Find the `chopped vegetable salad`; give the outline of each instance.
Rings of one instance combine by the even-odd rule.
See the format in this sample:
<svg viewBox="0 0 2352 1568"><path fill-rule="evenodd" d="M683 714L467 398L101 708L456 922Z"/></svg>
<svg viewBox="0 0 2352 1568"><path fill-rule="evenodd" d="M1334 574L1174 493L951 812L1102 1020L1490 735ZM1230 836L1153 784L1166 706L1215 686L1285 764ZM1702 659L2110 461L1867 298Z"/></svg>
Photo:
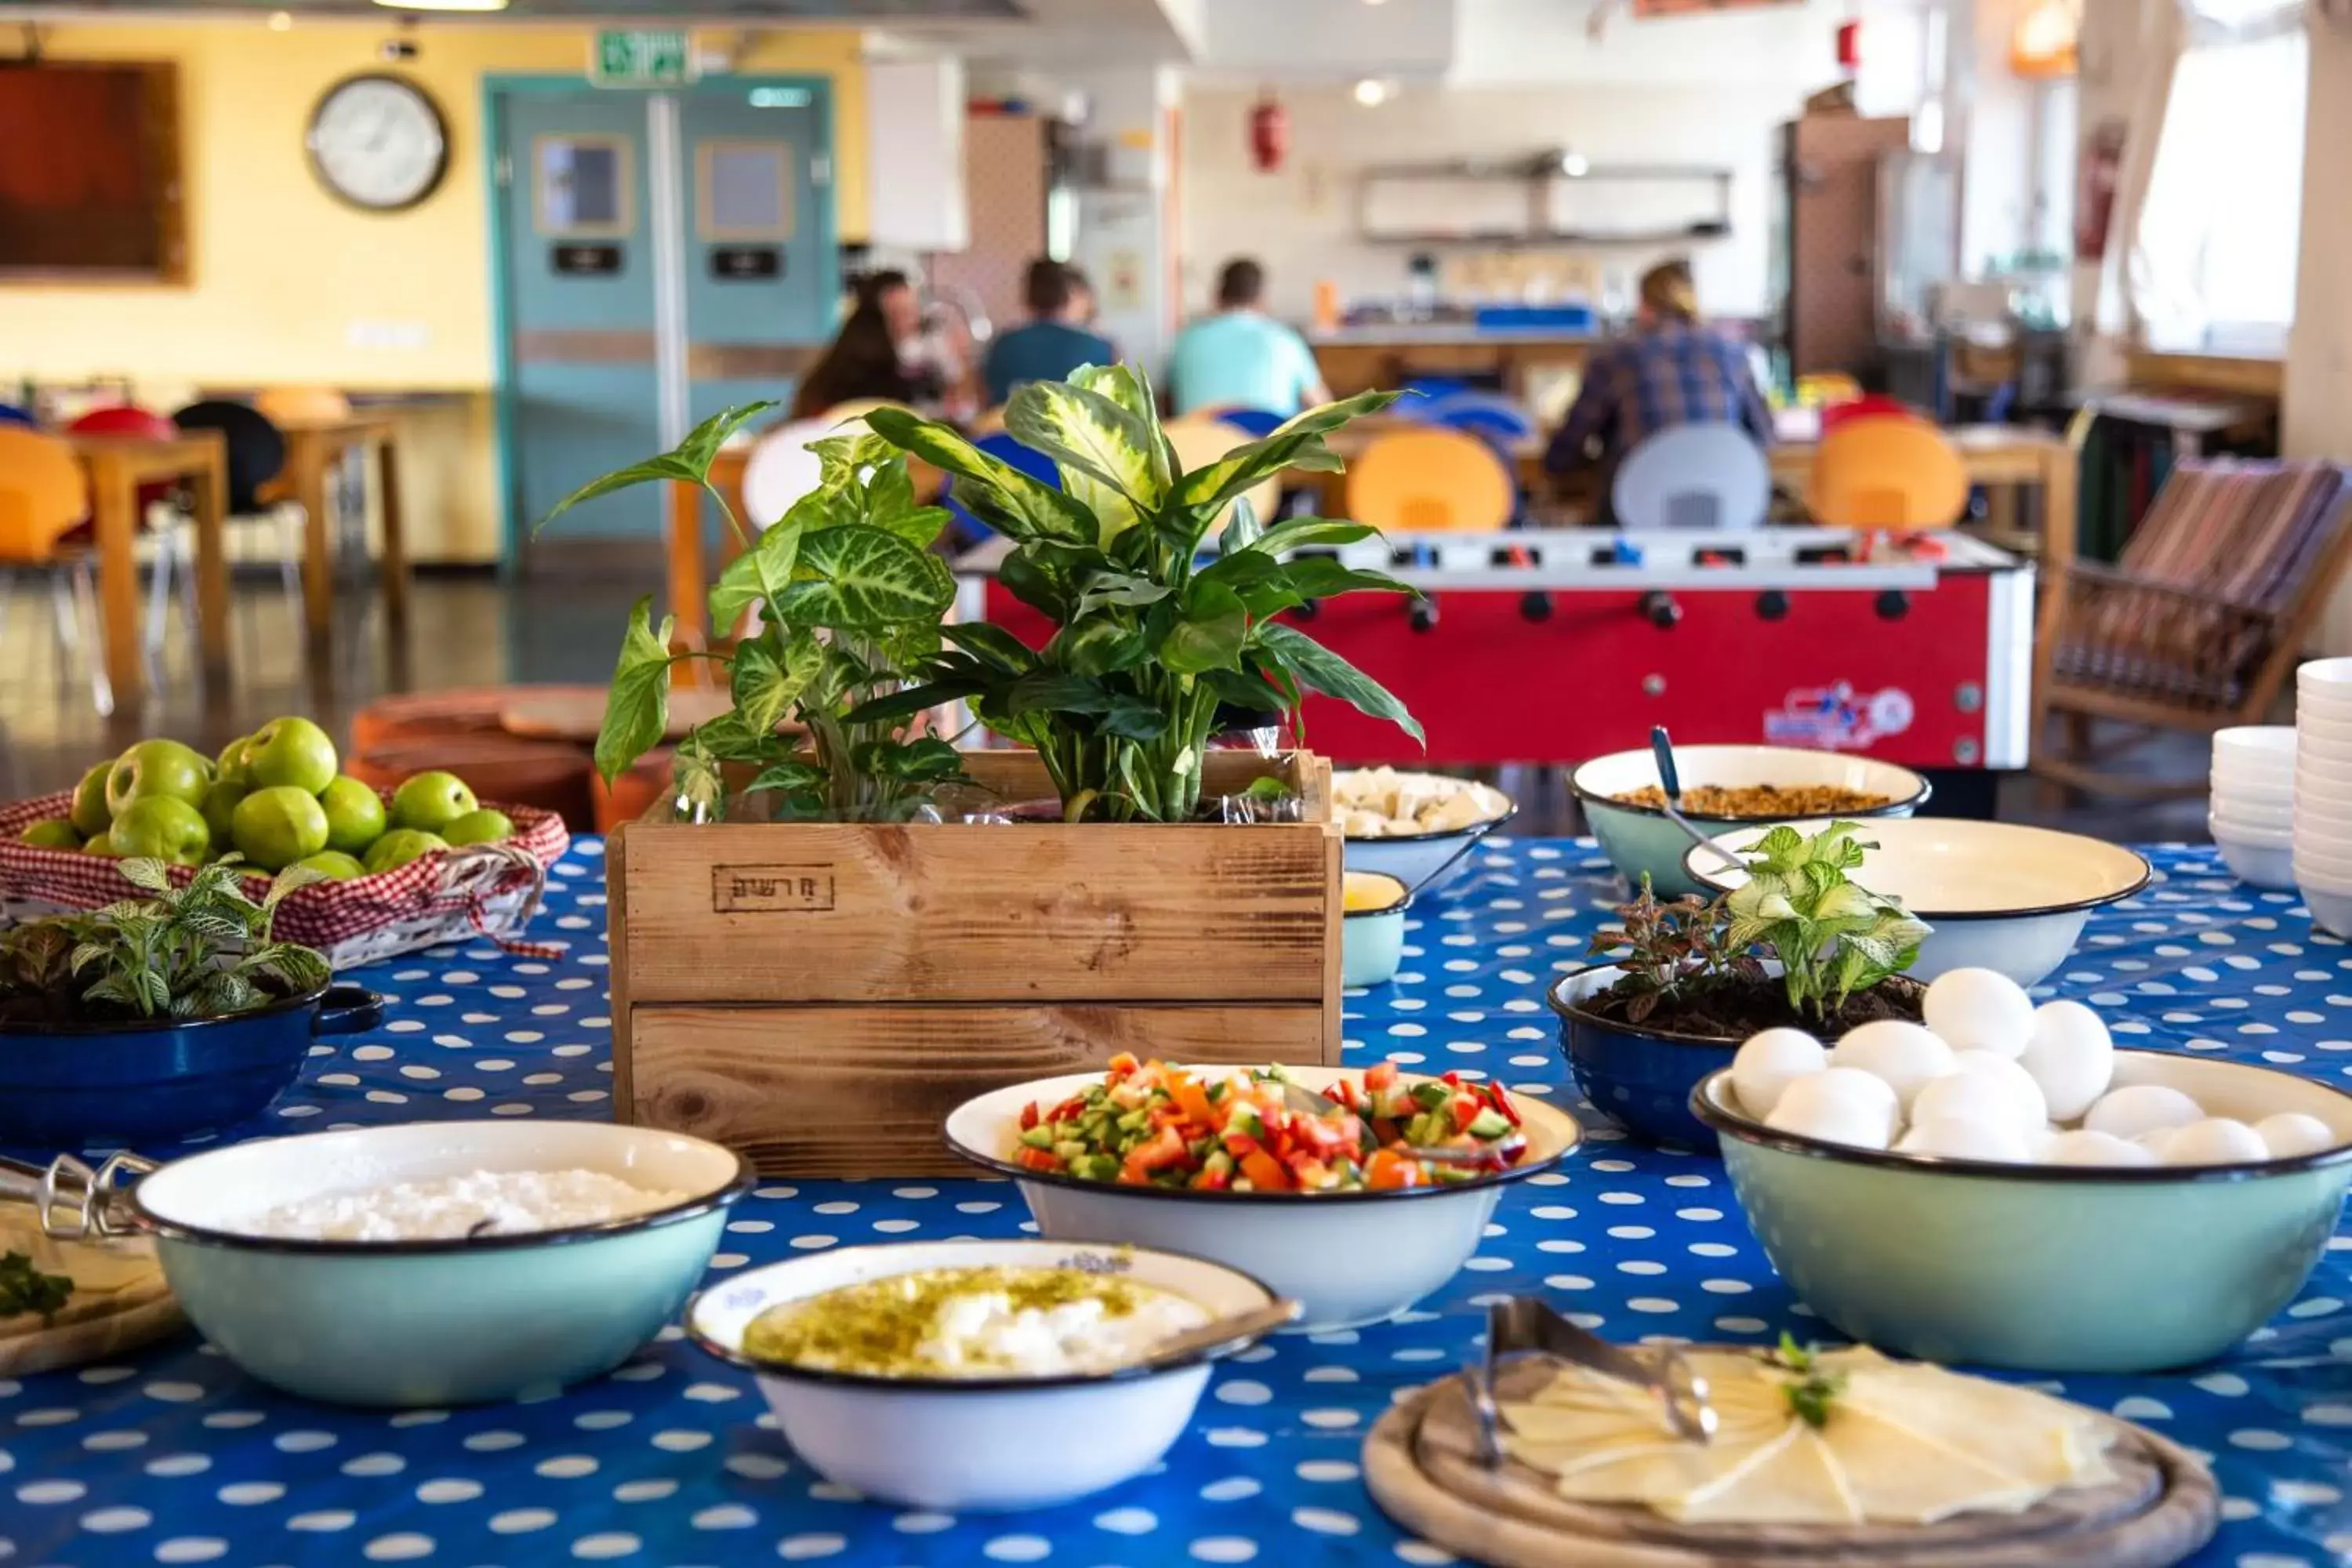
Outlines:
<svg viewBox="0 0 2352 1568"><path fill-rule="evenodd" d="M1286 1099L1282 1069L1188 1069L1123 1054L1114 1058L1104 1079L1058 1104L1029 1103L1022 1113L1015 1162L1024 1169L1069 1174L1084 1180L1202 1191L1310 1192L1400 1189L1466 1182L1516 1164L1528 1150L1517 1110L1500 1084L1465 1080L1454 1073L1406 1084L1391 1063L1333 1081L1318 1093L1337 1103L1328 1110L1294 1109Z"/></svg>

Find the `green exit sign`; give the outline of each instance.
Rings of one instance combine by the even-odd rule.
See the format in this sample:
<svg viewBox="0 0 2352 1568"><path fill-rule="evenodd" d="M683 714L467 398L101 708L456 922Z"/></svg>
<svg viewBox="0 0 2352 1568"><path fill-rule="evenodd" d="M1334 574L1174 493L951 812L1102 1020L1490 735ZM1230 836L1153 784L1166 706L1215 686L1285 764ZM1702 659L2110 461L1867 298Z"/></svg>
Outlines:
<svg viewBox="0 0 2352 1568"><path fill-rule="evenodd" d="M595 85L623 87L657 86L688 82L695 77L688 33L681 29L634 30L600 30L595 34L591 75Z"/></svg>

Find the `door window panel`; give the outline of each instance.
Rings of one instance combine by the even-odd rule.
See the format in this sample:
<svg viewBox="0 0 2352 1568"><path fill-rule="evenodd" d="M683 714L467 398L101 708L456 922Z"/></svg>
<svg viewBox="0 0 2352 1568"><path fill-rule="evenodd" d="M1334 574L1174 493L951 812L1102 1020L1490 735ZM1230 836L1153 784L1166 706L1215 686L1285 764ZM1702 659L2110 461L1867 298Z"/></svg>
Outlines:
<svg viewBox="0 0 2352 1568"><path fill-rule="evenodd" d="M789 240L796 231L793 187L793 147L782 140L705 139L697 145L698 237L706 241L752 240Z"/></svg>
<svg viewBox="0 0 2352 1568"><path fill-rule="evenodd" d="M630 146L622 138L599 136L544 136L534 142L534 208L539 232L557 237L580 237L626 235L634 226L631 209Z"/></svg>

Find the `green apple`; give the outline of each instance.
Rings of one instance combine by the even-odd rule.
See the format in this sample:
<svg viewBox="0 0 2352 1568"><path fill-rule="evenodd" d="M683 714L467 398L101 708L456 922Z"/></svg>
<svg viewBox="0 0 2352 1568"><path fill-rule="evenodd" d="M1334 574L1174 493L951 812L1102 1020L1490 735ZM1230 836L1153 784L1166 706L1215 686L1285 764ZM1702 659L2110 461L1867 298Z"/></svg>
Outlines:
<svg viewBox="0 0 2352 1568"><path fill-rule="evenodd" d="M19 841L29 846L48 848L73 850L80 848L83 841L82 836L69 819L47 819L32 823L19 833Z"/></svg>
<svg viewBox="0 0 2352 1568"><path fill-rule="evenodd" d="M180 742L163 739L140 741L121 753L112 766L106 786L106 802L112 816L119 819L132 800L146 796L167 796L198 808L212 781L209 760Z"/></svg>
<svg viewBox="0 0 2352 1568"><path fill-rule="evenodd" d="M473 791L455 775L446 772L434 771L415 774L400 784L393 798L391 818L395 826L436 833L461 817L477 810L478 804Z"/></svg>
<svg viewBox="0 0 2352 1568"><path fill-rule="evenodd" d="M110 760L95 764L85 773L75 790L70 816L73 826L87 838L102 837L110 824L112 812L107 799L107 785L114 762Z"/></svg>
<svg viewBox="0 0 2352 1568"><path fill-rule="evenodd" d="M102 833L86 841L82 847L82 854L112 858L121 858L124 852L114 845L109 833Z"/></svg>
<svg viewBox="0 0 2352 1568"><path fill-rule="evenodd" d="M272 872L326 848L329 832L325 813L312 794L297 786L284 785L258 789L237 803L231 818L235 847L257 867Z"/></svg>
<svg viewBox="0 0 2352 1568"><path fill-rule="evenodd" d="M330 826L329 848L349 855L361 854L383 834L388 826L384 803L375 790L358 780L341 775L325 785L319 797Z"/></svg>
<svg viewBox="0 0 2352 1568"><path fill-rule="evenodd" d="M460 816L440 830L440 836L453 847L499 842L512 837L515 824L503 813L490 808L478 808Z"/></svg>
<svg viewBox="0 0 2352 1568"><path fill-rule="evenodd" d="M382 836L368 850L363 859L364 870L372 875L398 868L432 853L445 850L450 847L436 834L411 828L396 828Z"/></svg>
<svg viewBox="0 0 2352 1568"><path fill-rule="evenodd" d="M338 775L339 759L336 748L325 731L308 718L290 716L273 720L252 734L244 758L257 787L294 787L316 796Z"/></svg>
<svg viewBox="0 0 2352 1568"><path fill-rule="evenodd" d="M235 808L250 792L248 785L217 778L208 788L200 808L215 846L225 848L233 843L233 819Z"/></svg>
<svg viewBox="0 0 2352 1568"><path fill-rule="evenodd" d="M210 851L212 840L203 815L195 806L173 796L149 795L132 799L118 816L108 836L119 853L126 858L152 858L178 865L200 865Z"/></svg>
<svg viewBox="0 0 2352 1568"><path fill-rule="evenodd" d="M215 782L237 784L248 790L254 785L246 750L251 740L251 736L239 736L220 750L215 763Z"/></svg>
<svg viewBox="0 0 2352 1568"><path fill-rule="evenodd" d="M341 880L356 879L365 874L361 862L349 854L331 849L302 858L295 865L320 872L331 879Z"/></svg>

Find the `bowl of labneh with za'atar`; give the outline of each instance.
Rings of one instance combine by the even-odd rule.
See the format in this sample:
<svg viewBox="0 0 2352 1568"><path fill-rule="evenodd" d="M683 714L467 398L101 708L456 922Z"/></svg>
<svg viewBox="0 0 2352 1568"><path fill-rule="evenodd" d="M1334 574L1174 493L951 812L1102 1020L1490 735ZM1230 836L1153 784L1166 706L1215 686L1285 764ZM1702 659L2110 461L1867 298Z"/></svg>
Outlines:
<svg viewBox="0 0 2352 1568"><path fill-rule="evenodd" d="M1475 1249L1504 1186L1555 1166L1581 1138L1576 1120L1536 1097L1451 1072L1438 1079L1402 1073L1391 1063L1359 1070L1318 1067L1173 1066L1120 1055L1105 1071L1059 1076L1009 1087L969 1100L947 1119L947 1142L965 1161L1015 1180L1043 1236L1073 1239L1108 1237L1215 1260L1257 1277L1304 1305L1299 1328L1326 1331L1385 1320L1445 1284ZM1285 1090L1288 1084L1330 1102L1320 1110Z"/></svg>
<svg viewBox="0 0 2352 1568"><path fill-rule="evenodd" d="M999 1510L1063 1503L1129 1479L1153 1466L1189 1424L1216 1359L1254 1343L1254 1334L1224 1338L1207 1347L1166 1349L1178 1335L1276 1303L1266 1285L1215 1262L1118 1245L1021 1240L899 1243L828 1250L741 1273L698 1294L686 1315L689 1336L703 1351L753 1372L791 1448L827 1479L877 1500L933 1510Z"/></svg>

